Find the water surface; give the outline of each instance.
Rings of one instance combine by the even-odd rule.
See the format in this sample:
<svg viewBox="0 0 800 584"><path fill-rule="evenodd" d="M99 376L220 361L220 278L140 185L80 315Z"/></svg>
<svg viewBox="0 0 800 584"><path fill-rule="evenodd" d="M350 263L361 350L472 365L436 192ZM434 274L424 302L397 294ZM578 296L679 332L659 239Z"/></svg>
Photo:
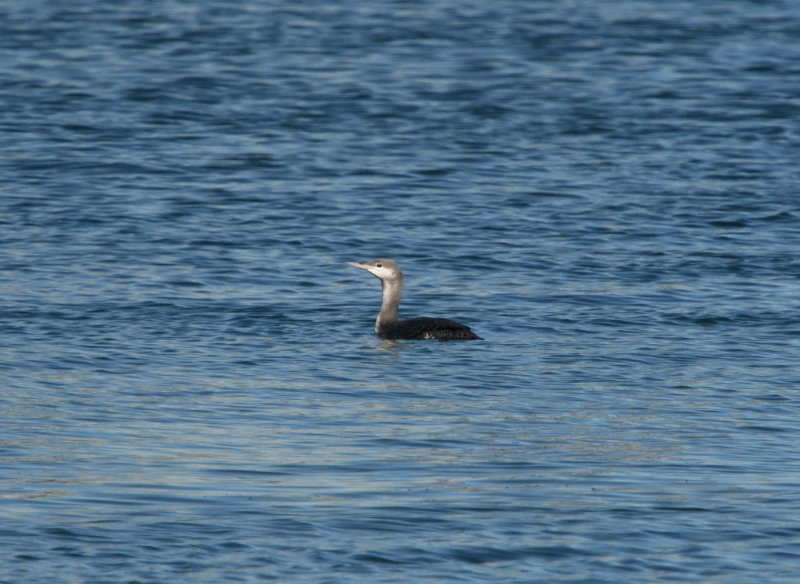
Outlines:
<svg viewBox="0 0 800 584"><path fill-rule="evenodd" d="M795 2L440 2L227 3L6 2L0 10L0 132L0 484L0 582L399 582L796 582L800 576L799 433L800 236L797 7ZM394 257L407 274L401 316L444 316L466 323L486 340L471 343L385 342L371 334L380 296L378 281L343 262Z"/></svg>

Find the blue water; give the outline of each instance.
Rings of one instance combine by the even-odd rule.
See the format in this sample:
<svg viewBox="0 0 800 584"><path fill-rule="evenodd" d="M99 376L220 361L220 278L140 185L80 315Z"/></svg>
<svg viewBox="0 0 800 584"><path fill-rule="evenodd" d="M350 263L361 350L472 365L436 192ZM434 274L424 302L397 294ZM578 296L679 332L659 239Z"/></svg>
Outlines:
<svg viewBox="0 0 800 584"><path fill-rule="evenodd" d="M27 2L0 3L0 582L167 583L261 582L612 583L626 582L793 583L800 580L800 45L800 3L702 0L696 2L463 0L339 2ZM486 340L474 342L385 342L371 333L380 300L380 282L344 262L393 257L407 274L401 316L442 316L465 323Z"/></svg>

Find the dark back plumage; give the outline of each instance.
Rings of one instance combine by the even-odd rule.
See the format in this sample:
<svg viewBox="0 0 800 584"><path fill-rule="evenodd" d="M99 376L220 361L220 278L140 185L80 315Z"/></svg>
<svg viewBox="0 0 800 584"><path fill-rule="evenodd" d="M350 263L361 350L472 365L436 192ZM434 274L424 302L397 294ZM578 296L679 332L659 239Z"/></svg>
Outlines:
<svg viewBox="0 0 800 584"><path fill-rule="evenodd" d="M481 339L469 327L448 319L442 318L418 317L400 321L382 336L391 339L427 339L450 340L477 340Z"/></svg>

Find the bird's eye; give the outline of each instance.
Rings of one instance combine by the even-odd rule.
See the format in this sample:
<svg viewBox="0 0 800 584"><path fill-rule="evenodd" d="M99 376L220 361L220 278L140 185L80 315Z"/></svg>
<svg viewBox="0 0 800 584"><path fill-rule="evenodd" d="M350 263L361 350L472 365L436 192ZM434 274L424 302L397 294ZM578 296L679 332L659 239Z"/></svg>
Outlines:
<svg viewBox="0 0 800 584"><path fill-rule="evenodd" d="M382 263L378 263L377 262L376 267L380 268L382 267Z"/></svg>

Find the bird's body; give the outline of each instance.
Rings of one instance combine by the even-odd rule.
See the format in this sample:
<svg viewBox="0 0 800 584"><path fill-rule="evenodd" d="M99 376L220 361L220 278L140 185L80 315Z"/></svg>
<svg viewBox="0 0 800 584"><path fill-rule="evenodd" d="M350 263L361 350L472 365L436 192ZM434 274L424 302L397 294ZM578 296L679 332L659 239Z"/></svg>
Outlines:
<svg viewBox="0 0 800 584"><path fill-rule="evenodd" d="M376 335L389 339L427 339L450 340L476 340L480 338L467 327L449 319L440 318L420 317L403 320L398 320L398 309L403 290L403 274L396 262L388 259L377 259L362 263L346 262L350 265L368 271L380 279L382 284L382 302L380 311L376 321L375 330Z"/></svg>

